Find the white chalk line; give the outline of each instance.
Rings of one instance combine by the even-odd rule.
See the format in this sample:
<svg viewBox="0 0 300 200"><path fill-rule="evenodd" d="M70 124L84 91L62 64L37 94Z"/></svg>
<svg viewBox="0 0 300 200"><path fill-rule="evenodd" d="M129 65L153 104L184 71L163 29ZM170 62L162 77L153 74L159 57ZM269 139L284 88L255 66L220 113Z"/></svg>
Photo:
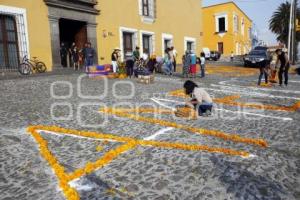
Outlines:
<svg viewBox="0 0 300 200"><path fill-rule="evenodd" d="M176 110L176 108L166 105L162 103L160 102L162 101L160 101L155 98L152 98L150 99L161 106L174 111Z"/></svg>
<svg viewBox="0 0 300 200"><path fill-rule="evenodd" d="M256 113L241 111L233 111L225 109L215 108L213 110L229 112L239 114L243 114L256 116L260 116L260 117L276 119L286 121L291 121L294 119L286 117L281 117L269 115L265 115ZM168 108L171 106L166 106L162 101L178 103L182 103L181 104L183 103L178 101L166 99L160 99L152 98L151 100L155 101L155 102L164 107L168 107ZM174 107L173 109L175 109Z"/></svg>
<svg viewBox="0 0 300 200"><path fill-rule="evenodd" d="M221 85L211 84L211 86L216 87L225 88L221 90L210 88L204 88L208 90L216 91L224 93L232 93L241 94L247 96L264 97L273 98L290 99L296 100L300 100L300 98L298 97L281 96L273 95L265 93L254 92L247 90L250 88L241 88L242 87L238 86L239 88L238 88L234 86L229 86Z"/></svg>
<svg viewBox="0 0 300 200"><path fill-rule="evenodd" d="M156 139L156 137L158 137L160 135L166 134L167 132L172 130L175 128L171 127L167 127L167 128L162 129L158 131L152 135L143 139L143 140L147 140L147 141Z"/></svg>
<svg viewBox="0 0 300 200"><path fill-rule="evenodd" d="M229 112L233 113L242 114L257 116L264 117L264 118L268 118L277 119L285 121L290 121L294 120L292 118L284 117L278 117L269 115L265 115L256 113L252 113L243 111L233 111L225 109L214 108L214 110Z"/></svg>
<svg viewBox="0 0 300 200"><path fill-rule="evenodd" d="M224 81L220 81L219 84L224 86L228 86L237 88L237 87L245 89L251 89L257 91L262 90L260 91L276 92L289 93L296 94L300 94L300 91L288 90L282 90L272 89L264 88L250 87L246 86L244 87L230 84L226 84L227 82L232 81L243 82L235 79L230 79L232 80Z"/></svg>
<svg viewBox="0 0 300 200"><path fill-rule="evenodd" d="M80 178L76 178L78 179L75 179L71 181L68 183L70 187L76 188L76 190L83 191L91 191L93 188L93 186L91 185L86 184L88 185L82 185L80 182Z"/></svg>

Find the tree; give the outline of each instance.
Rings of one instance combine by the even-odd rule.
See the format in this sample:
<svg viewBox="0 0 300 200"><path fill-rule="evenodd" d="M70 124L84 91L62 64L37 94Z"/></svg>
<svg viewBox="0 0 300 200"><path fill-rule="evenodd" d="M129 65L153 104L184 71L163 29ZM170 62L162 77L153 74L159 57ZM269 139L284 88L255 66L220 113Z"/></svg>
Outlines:
<svg viewBox="0 0 300 200"><path fill-rule="evenodd" d="M281 3L279 7L277 9L273 14L269 22L269 29L274 33L277 35L277 40L282 43L284 43L287 47L288 45L289 26L290 16L290 8L291 4L287 1L285 3ZM296 42L297 44L300 40L300 35L299 31L296 35ZM300 16L300 10L297 6L296 15L299 20Z"/></svg>

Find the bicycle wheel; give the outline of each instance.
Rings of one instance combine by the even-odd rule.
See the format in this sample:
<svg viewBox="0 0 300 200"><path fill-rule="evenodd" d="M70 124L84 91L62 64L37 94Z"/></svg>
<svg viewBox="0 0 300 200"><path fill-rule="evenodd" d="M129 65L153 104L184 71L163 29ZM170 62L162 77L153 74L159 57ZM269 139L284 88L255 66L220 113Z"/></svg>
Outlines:
<svg viewBox="0 0 300 200"><path fill-rule="evenodd" d="M42 62L37 62L36 65L36 69L39 73L43 73L47 70L46 65Z"/></svg>
<svg viewBox="0 0 300 200"><path fill-rule="evenodd" d="M27 63L21 63L18 68L19 73L22 75L29 75L31 72L31 66Z"/></svg>

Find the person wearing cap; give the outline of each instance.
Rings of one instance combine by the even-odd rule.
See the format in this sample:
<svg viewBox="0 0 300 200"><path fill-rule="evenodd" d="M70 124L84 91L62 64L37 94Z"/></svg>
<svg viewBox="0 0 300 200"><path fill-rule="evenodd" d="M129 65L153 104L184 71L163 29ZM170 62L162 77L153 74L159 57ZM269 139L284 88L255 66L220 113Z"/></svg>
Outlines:
<svg viewBox="0 0 300 200"><path fill-rule="evenodd" d="M138 61L140 58L140 53L138 45L133 52L134 61Z"/></svg>
<svg viewBox="0 0 300 200"><path fill-rule="evenodd" d="M277 62L276 65L280 62L280 66L278 74L279 81L279 85L282 86L283 80L283 73L285 79L284 83L287 87L288 83L289 76L288 78L288 73L290 66L290 64L289 59L287 55L283 50L277 48L276 53L278 56Z"/></svg>

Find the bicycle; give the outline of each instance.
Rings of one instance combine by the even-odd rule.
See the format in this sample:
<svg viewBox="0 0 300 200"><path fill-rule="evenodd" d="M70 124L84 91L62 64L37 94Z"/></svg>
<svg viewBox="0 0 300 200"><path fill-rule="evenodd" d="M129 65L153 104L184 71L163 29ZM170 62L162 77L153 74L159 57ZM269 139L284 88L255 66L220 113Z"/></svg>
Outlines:
<svg viewBox="0 0 300 200"><path fill-rule="evenodd" d="M32 73L34 72L32 71L37 71L39 73L44 73L47 69L45 63L41 62L42 61L37 60L37 57L33 57L33 60L32 60L28 58L27 59L27 55L25 55L22 60L22 61L19 66L18 70L20 74L24 75L28 75Z"/></svg>

